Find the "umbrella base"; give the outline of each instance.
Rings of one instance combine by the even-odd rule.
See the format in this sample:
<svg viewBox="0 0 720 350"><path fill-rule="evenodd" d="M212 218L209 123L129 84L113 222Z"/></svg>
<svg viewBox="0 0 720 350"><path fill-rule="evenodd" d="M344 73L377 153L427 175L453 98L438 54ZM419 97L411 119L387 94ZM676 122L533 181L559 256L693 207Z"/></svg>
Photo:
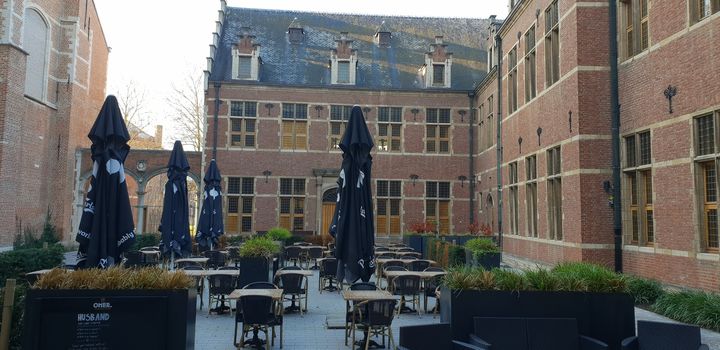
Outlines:
<svg viewBox="0 0 720 350"><path fill-rule="evenodd" d="M284 309L284 313L293 313L300 312L300 307L299 303L297 306L295 303L294 296L292 302L291 300L291 305L287 307ZM302 310L305 311L307 310Z"/></svg>

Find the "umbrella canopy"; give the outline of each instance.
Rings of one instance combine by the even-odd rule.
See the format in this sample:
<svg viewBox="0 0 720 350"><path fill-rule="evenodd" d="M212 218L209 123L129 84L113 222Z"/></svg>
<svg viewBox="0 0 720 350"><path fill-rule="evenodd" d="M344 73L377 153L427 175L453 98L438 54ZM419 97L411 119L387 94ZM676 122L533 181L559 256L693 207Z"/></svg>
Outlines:
<svg viewBox="0 0 720 350"><path fill-rule="evenodd" d="M204 185L202 210L199 219L196 236L195 237L197 243L204 247L210 248L218 243L218 237L224 234L222 202L222 194L220 185L221 181L220 172L214 159L212 159L209 165L204 178L205 187Z"/></svg>
<svg viewBox="0 0 720 350"><path fill-rule="evenodd" d="M175 141L168 165L168 180L165 186L163 209L159 231L161 232L162 248L163 255L174 253L175 256L184 256L189 254L191 246L191 242L189 230L189 218L187 180L187 173L190 168L181 141Z"/></svg>
<svg viewBox="0 0 720 350"><path fill-rule="evenodd" d="M338 180L339 187L335 213L330 229L336 239L336 257L338 261L338 280L345 279L349 284L358 280L368 281L375 269L374 244L374 225L371 192L371 175L372 159L370 152L374 145L360 107L354 106L344 134L339 146L343 152L342 168Z"/></svg>
<svg viewBox="0 0 720 350"><path fill-rule="evenodd" d="M127 143L130 138L116 99L113 95L107 97L95 122L88 135L92 143L91 149L93 164L93 171L76 239L80 245L77 256L77 266L82 269L95 267L106 268L120 262L120 255L134 243L135 238L133 218L129 200L123 165L130 149Z"/></svg>

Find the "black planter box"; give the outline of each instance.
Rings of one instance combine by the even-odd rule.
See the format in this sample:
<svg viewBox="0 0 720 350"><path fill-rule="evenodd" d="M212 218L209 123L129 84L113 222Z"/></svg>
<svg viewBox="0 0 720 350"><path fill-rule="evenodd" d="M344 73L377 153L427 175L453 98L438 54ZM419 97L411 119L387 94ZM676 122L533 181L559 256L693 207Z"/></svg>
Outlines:
<svg viewBox="0 0 720 350"><path fill-rule="evenodd" d="M166 349L194 349L195 335L196 289L183 290L47 290L31 289L27 291L23 332L23 349L29 350L76 349L137 349L141 350Z"/></svg>
<svg viewBox="0 0 720 350"><path fill-rule="evenodd" d="M405 244L411 248L413 248L416 252L420 252L425 259L426 255L425 248L426 237L419 235L407 235L403 237L403 239Z"/></svg>
<svg viewBox="0 0 720 350"><path fill-rule="evenodd" d="M526 317L577 318L579 333L606 342L610 349L619 350L621 341L635 334L635 317L633 300L629 294L621 293L544 292L538 291L513 292L503 291L476 291L472 290L452 291L443 286L440 301L441 322L451 323L453 339L466 340L473 329L473 317Z"/></svg>
<svg viewBox="0 0 720 350"><path fill-rule="evenodd" d="M490 270L494 268L499 268L502 258L502 252L491 253L487 253L477 256L474 255L472 251L465 249L466 259L466 265L474 267L482 266L486 270Z"/></svg>
<svg viewBox="0 0 720 350"><path fill-rule="evenodd" d="M240 257L240 272L238 284L239 289L245 287L247 284L255 282L270 282L270 268L268 259L264 257Z"/></svg>

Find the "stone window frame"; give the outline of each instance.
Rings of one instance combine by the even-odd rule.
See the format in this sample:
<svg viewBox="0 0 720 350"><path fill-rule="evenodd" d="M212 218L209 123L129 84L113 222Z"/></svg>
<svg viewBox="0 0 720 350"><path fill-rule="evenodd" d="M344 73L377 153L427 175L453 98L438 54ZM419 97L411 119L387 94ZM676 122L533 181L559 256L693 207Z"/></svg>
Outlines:
<svg viewBox="0 0 720 350"><path fill-rule="evenodd" d="M353 106L351 105L330 105L328 130L329 150L340 150L339 145L350 117Z"/></svg>
<svg viewBox="0 0 720 350"><path fill-rule="evenodd" d="M403 148L403 107L393 106L378 106L377 137L377 152L402 152ZM393 149L393 145L397 145L397 149ZM386 132L381 131L384 127Z"/></svg>
<svg viewBox="0 0 720 350"><path fill-rule="evenodd" d="M451 154L452 138L451 130L452 122L452 112L450 108L426 108L425 146L425 153L442 154ZM442 151L442 147L443 142L447 142L447 151ZM446 130L446 137L442 137L442 130ZM445 115L441 115L441 111L443 114L447 110L447 119ZM427 146L433 144L433 148L432 150ZM431 134L430 130L434 130L432 138L430 135ZM431 111L435 111L432 114Z"/></svg>
<svg viewBox="0 0 720 350"><path fill-rule="evenodd" d="M560 145L550 148L546 151L547 169L547 175L546 179L547 189L546 195L548 224L548 239L563 241L563 234L562 179L562 150Z"/></svg>
<svg viewBox="0 0 720 350"><path fill-rule="evenodd" d="M514 235L518 235L519 231L519 209L518 180L518 162L515 161L508 164L508 188L509 192L508 196L509 208L509 234Z"/></svg>
<svg viewBox="0 0 720 350"><path fill-rule="evenodd" d="M294 177L280 178L278 182L278 226L283 227L291 231L300 231L304 230L305 220L305 205L307 202L307 182L306 178ZM287 205L283 204L287 200ZM287 210L283 209L287 206Z"/></svg>
<svg viewBox="0 0 720 350"><path fill-rule="evenodd" d="M559 40L560 36L560 21L558 5L558 0L555 0L548 6L544 12L545 20L545 34L544 38L545 52L545 77L546 89L557 83L560 79L560 44Z"/></svg>
<svg viewBox="0 0 720 350"><path fill-rule="evenodd" d="M508 75L507 79L508 81L507 85L508 95L508 106L509 114L514 113L518 108L518 103L517 92L518 88L517 51L519 44L517 44L508 52Z"/></svg>
<svg viewBox="0 0 720 350"><path fill-rule="evenodd" d="M690 24L693 25L700 22L717 13L720 12L720 0L689 0L689 12L690 10L689 18L691 19ZM704 10L707 5L709 8L707 12Z"/></svg>
<svg viewBox="0 0 720 350"><path fill-rule="evenodd" d="M395 236L399 237L402 233L402 198L403 180L388 180L378 179L376 182L376 194L375 198L376 206L376 230L378 234L382 234L388 236ZM397 209L397 214L393 214L393 209ZM397 191L392 190L396 186ZM394 233L393 228L397 228Z"/></svg>
<svg viewBox="0 0 720 350"><path fill-rule="evenodd" d="M452 217L451 202L452 186L451 182L445 181L425 181L425 222L430 223L435 222L437 228L440 234L451 234L451 225L450 225ZM432 211L429 209L433 207L434 215L428 214ZM440 211L446 212L445 216L440 215ZM446 186L447 191L443 191ZM441 190L441 184L443 188Z"/></svg>
<svg viewBox="0 0 720 350"><path fill-rule="evenodd" d="M253 216L255 205L255 178L251 177L229 176L225 176L226 186L225 205L226 210L225 225L225 231L228 233L253 233ZM236 221L235 225L231 224L234 220Z"/></svg>
<svg viewBox="0 0 720 350"><path fill-rule="evenodd" d="M647 50L650 44L649 35L649 0L621 0L621 5L619 13L619 20L621 27L621 46L622 53L621 57L628 59L633 57Z"/></svg>
<svg viewBox="0 0 720 350"><path fill-rule="evenodd" d="M534 23L524 35L525 49L525 55L524 59L525 69L525 102L528 103L537 96L536 51L536 25Z"/></svg>
<svg viewBox="0 0 720 350"><path fill-rule="evenodd" d="M309 123L308 118L308 104L302 103L282 102L282 113L280 117L281 129L281 135L280 150L307 150L308 144ZM289 110L292 105L292 111Z"/></svg>
<svg viewBox="0 0 720 350"><path fill-rule="evenodd" d="M698 226L700 230L701 251L716 254L720 252L720 242L718 216L718 188L717 177L720 160L720 146L718 124L720 117L720 111L712 111L693 118L693 130L694 162L696 178L695 183L695 194L699 209ZM714 220L714 225L709 224Z"/></svg>
<svg viewBox="0 0 720 350"><path fill-rule="evenodd" d="M525 168L526 180L525 184L526 198L526 217L528 218L526 221L526 229L528 237L538 237L538 207L537 184L538 180L537 175L537 154L533 154L525 158Z"/></svg>
<svg viewBox="0 0 720 350"><path fill-rule="evenodd" d="M43 60L40 68L40 63L36 66L31 65L33 60L29 57L26 65L25 84L24 95L30 98L46 104L48 89L49 68L51 59L50 55L52 50L52 27L48 18L42 10L34 6L30 6L25 8L23 19L24 26L23 31L23 49L28 50L27 35L26 31L29 26L27 17L29 13L35 13L44 25L45 38L43 42L43 54L39 56ZM32 72L41 71L40 83L37 83L32 80L33 74L28 72ZM29 86L40 90L38 91L28 90Z"/></svg>
<svg viewBox="0 0 720 350"><path fill-rule="evenodd" d="M641 246L653 246L655 241L654 206L652 163L652 139L650 130L644 130L623 136L623 168L624 192L628 194L624 196L625 216L626 237L629 244Z"/></svg>
<svg viewBox="0 0 720 350"><path fill-rule="evenodd" d="M228 147L255 148L257 145L258 122L257 117L257 101L250 101L232 100L229 105L228 114ZM251 144L248 144L248 140L252 140Z"/></svg>

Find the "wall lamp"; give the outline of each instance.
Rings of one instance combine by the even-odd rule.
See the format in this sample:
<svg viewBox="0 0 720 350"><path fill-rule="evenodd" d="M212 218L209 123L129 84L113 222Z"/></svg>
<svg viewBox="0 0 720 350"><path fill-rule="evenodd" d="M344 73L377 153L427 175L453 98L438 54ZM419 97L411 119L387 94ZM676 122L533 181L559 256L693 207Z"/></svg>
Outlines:
<svg viewBox="0 0 720 350"><path fill-rule="evenodd" d="M419 178L420 177L416 174L411 174L409 177L412 182L413 186L414 187L416 183Z"/></svg>
<svg viewBox="0 0 720 350"><path fill-rule="evenodd" d="M265 177L265 183L268 183L268 179L271 174L272 176L272 172L270 170L267 170L263 171L262 175L266 176Z"/></svg>
<svg viewBox="0 0 720 350"><path fill-rule="evenodd" d="M468 180L466 179L468 178L464 175L460 175L459 177L458 175L458 179L461 183L461 187L464 187L464 181Z"/></svg>

